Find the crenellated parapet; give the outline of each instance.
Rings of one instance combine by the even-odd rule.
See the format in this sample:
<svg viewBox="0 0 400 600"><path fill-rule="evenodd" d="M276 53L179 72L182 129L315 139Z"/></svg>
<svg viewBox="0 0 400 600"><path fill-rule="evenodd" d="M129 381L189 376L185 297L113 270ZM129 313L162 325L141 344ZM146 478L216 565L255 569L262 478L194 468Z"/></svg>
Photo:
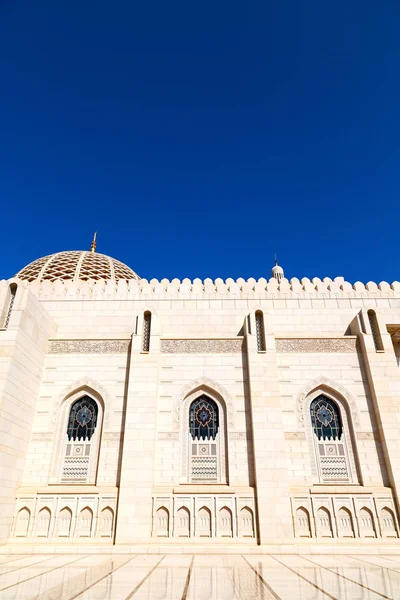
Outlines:
<svg viewBox="0 0 400 600"><path fill-rule="evenodd" d="M363 283L359 282L352 284L339 277L334 279L326 278L301 278L283 279L279 282L274 278L246 279L240 278L236 280L229 278L225 280L218 278L214 280L208 278L204 280L198 279L191 280L187 278L181 280L155 279L105 280L71 281L73 280L39 281L28 282L16 278L0 282L0 287L6 287L12 282L29 289L39 298L44 300L61 299L102 299L106 300L121 299L196 299L269 299L352 298L400 298L400 282L396 281L391 284L384 281L378 284L374 282Z"/></svg>

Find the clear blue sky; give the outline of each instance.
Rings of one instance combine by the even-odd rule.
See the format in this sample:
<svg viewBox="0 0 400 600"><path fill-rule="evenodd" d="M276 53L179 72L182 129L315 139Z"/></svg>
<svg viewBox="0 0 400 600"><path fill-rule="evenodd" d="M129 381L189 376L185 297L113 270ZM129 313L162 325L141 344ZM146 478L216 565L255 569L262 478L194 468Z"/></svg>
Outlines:
<svg viewBox="0 0 400 600"><path fill-rule="evenodd" d="M0 194L1 200L0 277L8 277L35 258L61 250L89 248L94 229L99 231L98 250L126 262L143 277L269 277L275 251L288 277L344 276L349 280L400 280L398 261L400 206L400 3L396 0L338 0L334 2L287 0L178 2L122 0L108 1L0 0Z"/></svg>

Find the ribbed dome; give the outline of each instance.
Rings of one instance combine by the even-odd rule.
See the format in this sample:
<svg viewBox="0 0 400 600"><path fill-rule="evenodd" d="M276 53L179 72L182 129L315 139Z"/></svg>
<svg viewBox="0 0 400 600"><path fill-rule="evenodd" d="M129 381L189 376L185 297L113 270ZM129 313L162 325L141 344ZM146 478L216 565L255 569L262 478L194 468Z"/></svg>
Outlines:
<svg viewBox="0 0 400 600"><path fill-rule="evenodd" d="M86 281L90 279L119 280L140 279L138 275L125 264L108 256L94 252L86 251L67 251L57 253L37 259L22 269L16 276L21 279L26 280L31 282L37 280L41 281L46 280L50 281L61 280L77 280Z"/></svg>

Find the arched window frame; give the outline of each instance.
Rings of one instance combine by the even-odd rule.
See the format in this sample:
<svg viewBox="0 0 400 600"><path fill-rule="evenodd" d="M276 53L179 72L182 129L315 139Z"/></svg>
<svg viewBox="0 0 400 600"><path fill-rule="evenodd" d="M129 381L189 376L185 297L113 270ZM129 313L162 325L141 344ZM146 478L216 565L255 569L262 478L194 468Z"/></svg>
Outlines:
<svg viewBox="0 0 400 600"><path fill-rule="evenodd" d="M15 300L18 288L18 285L15 283L11 283L7 289L4 307L2 312L0 316L0 329L6 329L8 328Z"/></svg>
<svg viewBox="0 0 400 600"><path fill-rule="evenodd" d="M151 336L152 315L151 311L146 310L143 315L143 320L142 343L142 353L146 353L150 352Z"/></svg>
<svg viewBox="0 0 400 600"><path fill-rule="evenodd" d="M328 482L337 485L347 485L350 483L359 483L360 478L358 464L356 462L355 451L356 447L354 431L351 421L349 408L343 398L338 394L334 393L322 386L315 389L306 397L304 408L305 420L307 424L306 429L306 433L312 464L312 472L315 479L315 483L329 483L321 478L318 449L310 412L311 403L321 394L336 404L339 410L343 429L342 437L349 473L349 478L346 482L331 480Z"/></svg>
<svg viewBox="0 0 400 600"><path fill-rule="evenodd" d="M376 312L374 309L368 309L367 314L369 325L376 353L377 352L384 352L384 348L379 324Z"/></svg>
<svg viewBox="0 0 400 600"><path fill-rule="evenodd" d="M181 417L180 421L181 431L181 472L180 479L181 483L192 483L191 479L190 466L191 456L189 444L189 413L191 404L201 396L206 396L215 402L217 406L219 414L219 434L217 438L218 472L217 483L228 484L227 437L227 426L226 407L212 390L201 388L190 394L184 399L181 410Z"/></svg>
<svg viewBox="0 0 400 600"><path fill-rule="evenodd" d="M87 396L96 402L98 408L96 429L91 439L91 445L90 458L87 479L81 485L96 484L97 475L104 418L104 403L102 397L95 391L84 386L69 394L64 400L59 408L56 430L57 434L55 440L52 465L51 470L50 483L56 483L70 485L67 481L63 481L62 476L68 438L67 432L70 413L73 404L82 397ZM73 483L77 486L81 483Z"/></svg>
<svg viewBox="0 0 400 600"><path fill-rule="evenodd" d="M266 351L265 325L264 320L264 316L263 311L259 310L255 310L255 328L257 347L257 352L262 353Z"/></svg>

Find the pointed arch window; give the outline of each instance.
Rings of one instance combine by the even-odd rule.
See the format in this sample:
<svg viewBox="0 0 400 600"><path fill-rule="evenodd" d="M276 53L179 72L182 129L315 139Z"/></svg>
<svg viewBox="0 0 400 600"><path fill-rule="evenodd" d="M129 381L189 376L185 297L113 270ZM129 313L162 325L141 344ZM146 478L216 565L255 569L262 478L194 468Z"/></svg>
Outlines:
<svg viewBox="0 0 400 600"><path fill-rule="evenodd" d="M314 430L314 434L317 436L318 440L340 440L343 432L343 428L338 407L331 399L321 395L312 402L310 408L312 425Z"/></svg>
<svg viewBox="0 0 400 600"><path fill-rule="evenodd" d="M219 423L221 417L218 403L204 394L193 400L189 407L188 422L189 466L189 481L194 483L209 482L216 482L226 480L226 469L224 465L225 456L224 447L224 442L225 438L222 424Z"/></svg>
<svg viewBox="0 0 400 600"><path fill-rule="evenodd" d="M352 444L349 431L344 428L343 419L339 405L331 398L322 393L312 400L310 407L310 418L317 465L320 483L328 482L347 483L352 480L352 472L349 453Z"/></svg>
<svg viewBox="0 0 400 600"><path fill-rule="evenodd" d="M97 402L88 395L84 395L73 402L69 409L68 418L64 442L64 450L61 475L61 481L71 483L87 483L92 480L95 476L98 459L99 443L97 432L99 419L99 408Z"/></svg>
<svg viewBox="0 0 400 600"><path fill-rule="evenodd" d="M205 396L201 396L200 398L191 403L189 422L191 436L193 440L215 440L219 426L219 415L218 408L215 402Z"/></svg>
<svg viewBox="0 0 400 600"><path fill-rule="evenodd" d="M74 403L71 408L70 413L67 432L69 442L70 441L90 441L94 433L96 427L98 414L98 407L96 402L88 396L85 396Z"/></svg>

